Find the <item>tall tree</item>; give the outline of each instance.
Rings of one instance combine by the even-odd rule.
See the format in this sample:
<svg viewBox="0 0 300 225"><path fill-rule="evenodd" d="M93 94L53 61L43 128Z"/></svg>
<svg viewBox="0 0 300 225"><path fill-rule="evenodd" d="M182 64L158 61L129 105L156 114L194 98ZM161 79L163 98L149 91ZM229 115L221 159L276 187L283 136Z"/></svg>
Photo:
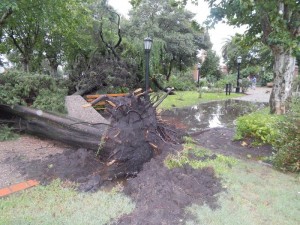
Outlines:
<svg viewBox="0 0 300 225"><path fill-rule="evenodd" d="M7 47L7 51L12 49L20 54L24 71L30 71L30 65L34 57L44 55L40 52L45 52L47 58L50 54L52 59L49 63L53 66L58 63L53 61L57 57L53 57L53 51L54 43L58 48L62 46L57 46L57 41L54 41L54 35L59 38L64 37L72 37L76 34L76 30L78 27L79 21L83 24L85 14L81 11L85 9L82 4L81 0L70 0L66 1L62 0L55 0L51 1L43 0L35 0L31 1L27 0L18 0L16 3L15 9L10 17L6 21L6 25L3 30L5 35L3 40ZM46 53L50 48L52 45L52 54ZM61 52L57 49L57 53Z"/></svg>
<svg viewBox="0 0 300 225"><path fill-rule="evenodd" d="M236 72L237 68L237 64L236 61L238 56L242 56L243 62L240 66L241 70L248 67L264 67L269 69L273 67L273 62L272 53L268 47L264 45L260 42L256 42L252 45L246 44L243 41L243 36L237 34L227 39L222 47L222 55L224 59L227 66L229 72Z"/></svg>
<svg viewBox="0 0 300 225"><path fill-rule="evenodd" d="M205 42L210 43L208 38L205 38L205 31L193 20L194 14L182 8L170 4L170 1L156 0L144 0L142 1L135 1L136 5L130 14L130 23L126 30L128 36L135 38L150 36L154 39L152 54L152 64L155 73L160 73L165 75L167 81L170 77L173 70L177 69L181 70L194 64L196 60L196 50L203 47Z"/></svg>
<svg viewBox="0 0 300 225"><path fill-rule="evenodd" d="M212 79L216 80L220 79L221 75L220 71L219 70L219 62L220 60L215 51L209 50L207 51L207 55L205 59L201 68L201 77L208 77Z"/></svg>
<svg viewBox="0 0 300 225"><path fill-rule="evenodd" d="M294 55L299 52L300 32L300 5L298 0L272 0L268 1L256 0L246 0L242 1L238 0L223 0L219 1L215 0L205 0L210 3L211 11L211 17L215 22L226 18L229 24L239 26L244 25L248 25L248 29L245 35L247 40L251 42L260 40L271 49L274 59L274 67L273 71L275 76L274 83L270 99L270 113L284 114L288 107L292 92L292 84L295 65L296 60Z"/></svg>

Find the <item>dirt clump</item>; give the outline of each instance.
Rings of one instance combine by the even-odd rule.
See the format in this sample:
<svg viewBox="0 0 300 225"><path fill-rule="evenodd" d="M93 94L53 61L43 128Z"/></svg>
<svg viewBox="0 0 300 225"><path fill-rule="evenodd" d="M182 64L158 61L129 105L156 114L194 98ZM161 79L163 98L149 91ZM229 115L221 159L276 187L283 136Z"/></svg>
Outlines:
<svg viewBox="0 0 300 225"><path fill-rule="evenodd" d="M143 170L134 178L128 180L126 185L124 188L124 193L130 196L136 204L136 208L132 214L124 216L113 224L161 224L183 224L185 220L191 217L185 211L186 207L192 204L205 204L214 209L217 207L217 194L225 190L223 189L221 184L220 179L216 178L213 168L194 169L188 165L179 168L169 169L164 165L164 159L167 154L162 154L144 165Z"/></svg>

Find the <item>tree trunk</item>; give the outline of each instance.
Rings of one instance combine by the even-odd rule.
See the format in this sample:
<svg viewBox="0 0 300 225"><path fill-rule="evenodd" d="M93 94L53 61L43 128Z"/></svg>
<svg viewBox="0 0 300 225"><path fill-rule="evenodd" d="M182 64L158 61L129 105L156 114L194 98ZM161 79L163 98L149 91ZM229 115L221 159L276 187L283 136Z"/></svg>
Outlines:
<svg viewBox="0 0 300 225"><path fill-rule="evenodd" d="M284 51L284 48L280 46L277 46L272 48L273 53L275 58L274 71L275 76L274 81L273 87L269 102L270 104L270 112L274 114L285 114L288 108L289 104L292 94L292 82L294 77L295 61L295 57L292 56L291 50L287 51Z"/></svg>
<svg viewBox="0 0 300 225"><path fill-rule="evenodd" d="M101 137L106 130L107 125L101 124L103 125L92 126L74 118L69 117L65 116L59 116L31 108L26 107L17 105L15 106L0 105L0 119L9 119L13 123L15 127L28 133L47 138L59 141L78 147L82 147L96 151L98 150Z"/></svg>

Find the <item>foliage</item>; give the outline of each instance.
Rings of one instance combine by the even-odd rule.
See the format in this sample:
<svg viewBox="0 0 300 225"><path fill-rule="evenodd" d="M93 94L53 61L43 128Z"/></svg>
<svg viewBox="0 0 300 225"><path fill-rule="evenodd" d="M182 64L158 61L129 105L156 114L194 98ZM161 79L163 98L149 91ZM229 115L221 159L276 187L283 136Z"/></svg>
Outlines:
<svg viewBox="0 0 300 225"><path fill-rule="evenodd" d="M235 139L250 138L254 138L254 144L259 144L263 143L270 144L274 147L275 153L272 159L274 166L281 170L295 172L300 172L300 134L300 98L295 98L292 105L291 109L285 116L275 115L268 114L267 110L258 111L238 118L237 121L237 130L235 135Z"/></svg>
<svg viewBox="0 0 300 225"><path fill-rule="evenodd" d="M127 37L132 39L136 43L142 46L142 42L141 37L150 36L153 40L153 45L151 51L151 71L155 74L163 74L168 81L174 69L182 71L195 64L196 60L196 50L200 48L208 48L210 45L210 41L205 32L196 21L193 20L194 14L182 8L175 6L169 1L157 0L145 0L138 3L130 13L130 21L127 23L125 28ZM140 57L140 62L143 63L143 49L141 48L138 55Z"/></svg>
<svg viewBox="0 0 300 225"><path fill-rule="evenodd" d="M224 76L214 84L214 87L218 88L219 92L221 92L225 89L226 85L227 84L231 84L232 86L232 88L234 88L237 81L237 75L233 74L229 74L229 75Z"/></svg>
<svg viewBox="0 0 300 225"><path fill-rule="evenodd" d="M261 86L265 86L268 84L266 83L272 82L274 78L274 74L271 72L265 72L261 74L260 78L260 82Z"/></svg>
<svg viewBox="0 0 300 225"><path fill-rule="evenodd" d="M11 128L6 125L1 125L0 123L0 142L9 140L13 140L19 137L19 135L15 134L17 133L14 133L12 128Z"/></svg>
<svg viewBox="0 0 300 225"><path fill-rule="evenodd" d="M244 77L257 74L261 71L261 68L272 69L274 62L271 51L265 46L260 43L253 43L252 45L243 43L244 39L240 34L236 34L234 37L228 38L222 48L222 55L225 60L225 62L230 73L237 73L237 57L240 56L242 57L242 63L240 64L241 74Z"/></svg>
<svg viewBox="0 0 300 225"><path fill-rule="evenodd" d="M283 120L282 120L277 124L277 128L280 132L277 139L274 144L275 151L277 151L273 158L274 166L283 171L300 172L300 98L295 98L293 102L291 110L285 115Z"/></svg>
<svg viewBox="0 0 300 225"><path fill-rule="evenodd" d="M90 89L90 90L99 90L103 93L116 93L117 91L126 92L129 90L132 90L138 86L139 82L137 76L137 70L136 66L126 62L122 60L110 60L103 56L98 52L90 56L89 60L86 60L85 57L80 57L73 70L70 76L70 80L72 84L73 89L69 91L73 93L75 88L78 90Z"/></svg>
<svg viewBox="0 0 300 225"><path fill-rule="evenodd" d="M7 20L3 30L4 33L2 41L3 43L0 47L0 51L14 54L15 63L23 66L24 71L39 71L43 60L47 60L51 67L56 70L59 63L62 63L63 58L68 52L70 44L71 45L78 48L82 43L79 44L77 36L78 36L78 29L81 25L85 28L89 26L86 22L88 17L91 18L86 7L85 1L77 0L70 0L66 1L62 0L52 0L54 1L38 0L31 1L24 0L15 1L15 7L12 14Z"/></svg>
<svg viewBox="0 0 300 225"><path fill-rule="evenodd" d="M116 219L125 214L131 213L135 206L135 205L130 199L115 189L111 191L99 191L95 193L79 193L71 187L65 187L71 184L66 184L58 180L56 180L45 186L41 185L15 194L0 200L0 207L1 211L0 218L0 224L40 224L42 225L51 224L79 225L83 224L100 225L109 224L112 220Z"/></svg>
<svg viewBox="0 0 300 225"><path fill-rule="evenodd" d="M294 68L296 57L300 52L300 48L299 44L300 40L300 6L299 2L294 0L278 1L256 1L248 0L244 1L236 0L222 0L221 2L217 0L206 0L212 8L211 9L211 24L224 20L228 21L228 24L238 26L247 25L247 30L243 36L243 42L245 45L251 46L255 43L262 43L267 46L272 53L274 64L273 70L275 75L273 90L270 100L270 113L284 114L288 107L291 94L291 86L293 78Z"/></svg>
<svg viewBox="0 0 300 225"><path fill-rule="evenodd" d="M188 164L194 168L197 169L208 167L212 167L218 175L226 173L236 162L234 158L221 155L218 154L216 155L212 153L207 149L197 146L194 141L189 138L185 138L185 144L183 145L184 149L176 154L171 154L167 156L165 160L165 164L168 168L181 167L185 164ZM189 156L194 154L195 158L199 158L199 160L190 158Z"/></svg>
<svg viewBox="0 0 300 225"><path fill-rule="evenodd" d="M52 110L56 112L64 112L64 98L67 94L67 90L57 81L53 78L49 76L29 73L20 72L15 70L10 70L5 74L1 75L0 80L0 104L5 104L12 105L17 104L30 106L32 105L35 107L47 110Z"/></svg>
<svg viewBox="0 0 300 225"><path fill-rule="evenodd" d="M64 102L65 97L67 94L67 89L57 89L54 91L47 89L41 89L38 94L32 106L35 108L36 108L47 111L54 112L66 113L65 104L64 106L65 100Z"/></svg>
<svg viewBox="0 0 300 225"><path fill-rule="evenodd" d="M238 140L242 139L243 138L254 138L254 144L259 144L263 143L268 144L274 144L280 134L278 129L276 129L276 122L278 121L279 117L280 116L275 115L271 115L267 113L267 110L264 110L256 112L246 115L242 116L237 119L237 128L236 133L234 138Z"/></svg>
<svg viewBox="0 0 300 225"><path fill-rule="evenodd" d="M204 62L203 63L201 69L201 77L205 77L210 76L208 77L213 77L217 80L220 79L221 75L219 68L219 63L220 59L219 58L215 52L216 51L208 50L207 53L207 55Z"/></svg>
<svg viewBox="0 0 300 225"><path fill-rule="evenodd" d="M172 76L168 82L166 82L166 85L169 87L174 87L175 91L190 91L195 89L195 85L194 81L190 75L190 73L187 74L189 75L176 75Z"/></svg>
<svg viewBox="0 0 300 225"><path fill-rule="evenodd" d="M240 86L242 90L242 93L246 93L248 89L251 85L252 83L249 79L245 78L243 78L241 82Z"/></svg>

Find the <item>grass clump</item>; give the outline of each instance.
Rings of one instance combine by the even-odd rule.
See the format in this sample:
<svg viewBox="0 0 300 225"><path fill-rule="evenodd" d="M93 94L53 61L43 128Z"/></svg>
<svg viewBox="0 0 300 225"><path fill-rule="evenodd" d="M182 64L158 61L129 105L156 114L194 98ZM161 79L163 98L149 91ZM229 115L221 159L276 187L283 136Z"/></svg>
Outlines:
<svg viewBox="0 0 300 225"><path fill-rule="evenodd" d="M234 158L226 156L219 154L212 154L210 150L197 146L195 142L191 138L187 137L189 138L185 138L185 144L183 145L184 149L176 154L172 154L168 155L165 161L165 165L169 168L181 167L186 164L188 164L195 169L199 169L207 167L213 167L217 175L220 175L228 172L228 170L237 162Z"/></svg>
<svg viewBox="0 0 300 225"><path fill-rule="evenodd" d="M79 193L71 188L63 188L62 182L57 180L46 186L39 186L10 196L0 200L0 207L1 212L0 217L0 224L54 224L74 225L78 224L93 224L97 225L106 224L124 214L128 214L133 210L135 206L130 199L126 197L118 191L107 192L99 191L95 193Z"/></svg>
<svg viewBox="0 0 300 225"><path fill-rule="evenodd" d="M11 140L17 139L19 136L18 134L14 133L12 128L11 128L6 125L0 125L0 140L1 142Z"/></svg>

